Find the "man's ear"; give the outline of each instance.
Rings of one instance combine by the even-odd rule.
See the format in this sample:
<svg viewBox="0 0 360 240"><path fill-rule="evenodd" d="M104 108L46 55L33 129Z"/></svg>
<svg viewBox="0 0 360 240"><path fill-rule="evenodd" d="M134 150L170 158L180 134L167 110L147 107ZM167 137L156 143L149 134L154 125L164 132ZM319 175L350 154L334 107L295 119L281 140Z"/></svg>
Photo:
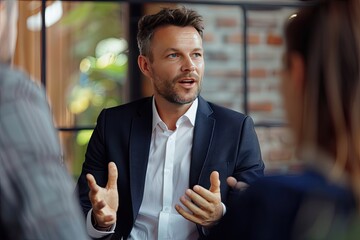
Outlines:
<svg viewBox="0 0 360 240"><path fill-rule="evenodd" d="M302 92L304 87L305 75L305 65L303 57L300 54L296 53L291 53L289 57L290 57L290 76L295 88L300 90Z"/></svg>
<svg viewBox="0 0 360 240"><path fill-rule="evenodd" d="M149 78L151 77L151 70L149 65L150 65L149 59L143 55L139 55L138 58L138 65L140 69L145 76Z"/></svg>

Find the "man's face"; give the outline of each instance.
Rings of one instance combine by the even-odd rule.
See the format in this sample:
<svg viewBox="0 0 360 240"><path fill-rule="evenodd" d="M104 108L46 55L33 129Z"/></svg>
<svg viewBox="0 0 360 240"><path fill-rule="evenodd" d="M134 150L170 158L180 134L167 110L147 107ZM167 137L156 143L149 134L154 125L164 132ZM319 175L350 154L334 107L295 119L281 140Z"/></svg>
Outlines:
<svg viewBox="0 0 360 240"><path fill-rule="evenodd" d="M152 55L149 62L149 76L153 84L155 97L161 97L172 103L181 104L185 104L190 103L197 98L200 92L204 69L204 63L202 43L201 37L194 27L189 26L185 27L170 26L161 27L155 31L151 43L151 51Z"/></svg>

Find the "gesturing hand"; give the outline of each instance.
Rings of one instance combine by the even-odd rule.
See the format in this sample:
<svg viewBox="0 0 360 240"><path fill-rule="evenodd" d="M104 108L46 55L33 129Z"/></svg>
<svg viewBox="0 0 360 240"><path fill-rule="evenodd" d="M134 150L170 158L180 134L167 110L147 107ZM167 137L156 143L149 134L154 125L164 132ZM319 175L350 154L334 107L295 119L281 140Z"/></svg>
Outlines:
<svg viewBox="0 0 360 240"><path fill-rule="evenodd" d="M116 214L118 207L118 196L117 183L118 173L117 168L114 162L110 162L108 166L108 180L107 184L105 188L98 186L95 179L93 175L89 174L86 175L87 181L88 181L88 185L90 189L89 196L93 209L93 213L99 227L107 227L113 225L116 221Z"/></svg>
<svg viewBox="0 0 360 240"><path fill-rule="evenodd" d="M227 180L227 184L232 188L235 190L241 191L246 189L248 186L248 184L244 182L238 181L233 177L228 177Z"/></svg>
<svg viewBox="0 0 360 240"><path fill-rule="evenodd" d="M178 203L175 207L179 214L188 220L201 225L205 227L210 226L216 223L222 216L223 210L221 202L220 185L219 174L217 171L213 171L210 176L210 189L208 190L198 185L195 185L192 190L188 188L185 193L187 195L180 198L181 203L191 212L184 210Z"/></svg>

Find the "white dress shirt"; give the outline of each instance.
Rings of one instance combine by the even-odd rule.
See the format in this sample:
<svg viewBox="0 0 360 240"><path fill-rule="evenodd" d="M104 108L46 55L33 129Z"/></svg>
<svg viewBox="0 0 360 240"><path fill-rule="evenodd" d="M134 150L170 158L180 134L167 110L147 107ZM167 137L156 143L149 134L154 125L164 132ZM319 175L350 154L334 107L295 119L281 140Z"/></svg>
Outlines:
<svg viewBox="0 0 360 240"><path fill-rule="evenodd" d="M181 203L179 199L185 194L185 190L189 188L189 179L193 134L198 103L198 99L195 100L192 105L184 115L180 117L176 123L176 131L169 130L165 123L160 118L153 98L153 124L149 158L146 175L143 199L139 212L129 238L135 240L156 239L189 240L198 238L198 232L195 224L187 220L177 213L174 205ZM88 215L87 225L89 234L93 237L100 237L113 232L115 225L110 232L101 232L96 230L92 227L90 218L91 210Z"/></svg>

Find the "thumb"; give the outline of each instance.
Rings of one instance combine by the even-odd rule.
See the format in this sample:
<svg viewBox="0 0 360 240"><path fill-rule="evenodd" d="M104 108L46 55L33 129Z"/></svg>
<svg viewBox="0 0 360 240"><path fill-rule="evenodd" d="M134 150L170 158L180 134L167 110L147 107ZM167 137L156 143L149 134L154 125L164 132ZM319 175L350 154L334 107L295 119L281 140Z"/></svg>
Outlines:
<svg viewBox="0 0 360 240"><path fill-rule="evenodd" d="M108 166L108 179L107 188L116 189L117 189L117 183L118 173L116 165L114 162L110 162Z"/></svg>
<svg viewBox="0 0 360 240"><path fill-rule="evenodd" d="M209 190L213 193L220 193L220 184L219 173L217 171L213 171L210 176L210 183L211 185Z"/></svg>

